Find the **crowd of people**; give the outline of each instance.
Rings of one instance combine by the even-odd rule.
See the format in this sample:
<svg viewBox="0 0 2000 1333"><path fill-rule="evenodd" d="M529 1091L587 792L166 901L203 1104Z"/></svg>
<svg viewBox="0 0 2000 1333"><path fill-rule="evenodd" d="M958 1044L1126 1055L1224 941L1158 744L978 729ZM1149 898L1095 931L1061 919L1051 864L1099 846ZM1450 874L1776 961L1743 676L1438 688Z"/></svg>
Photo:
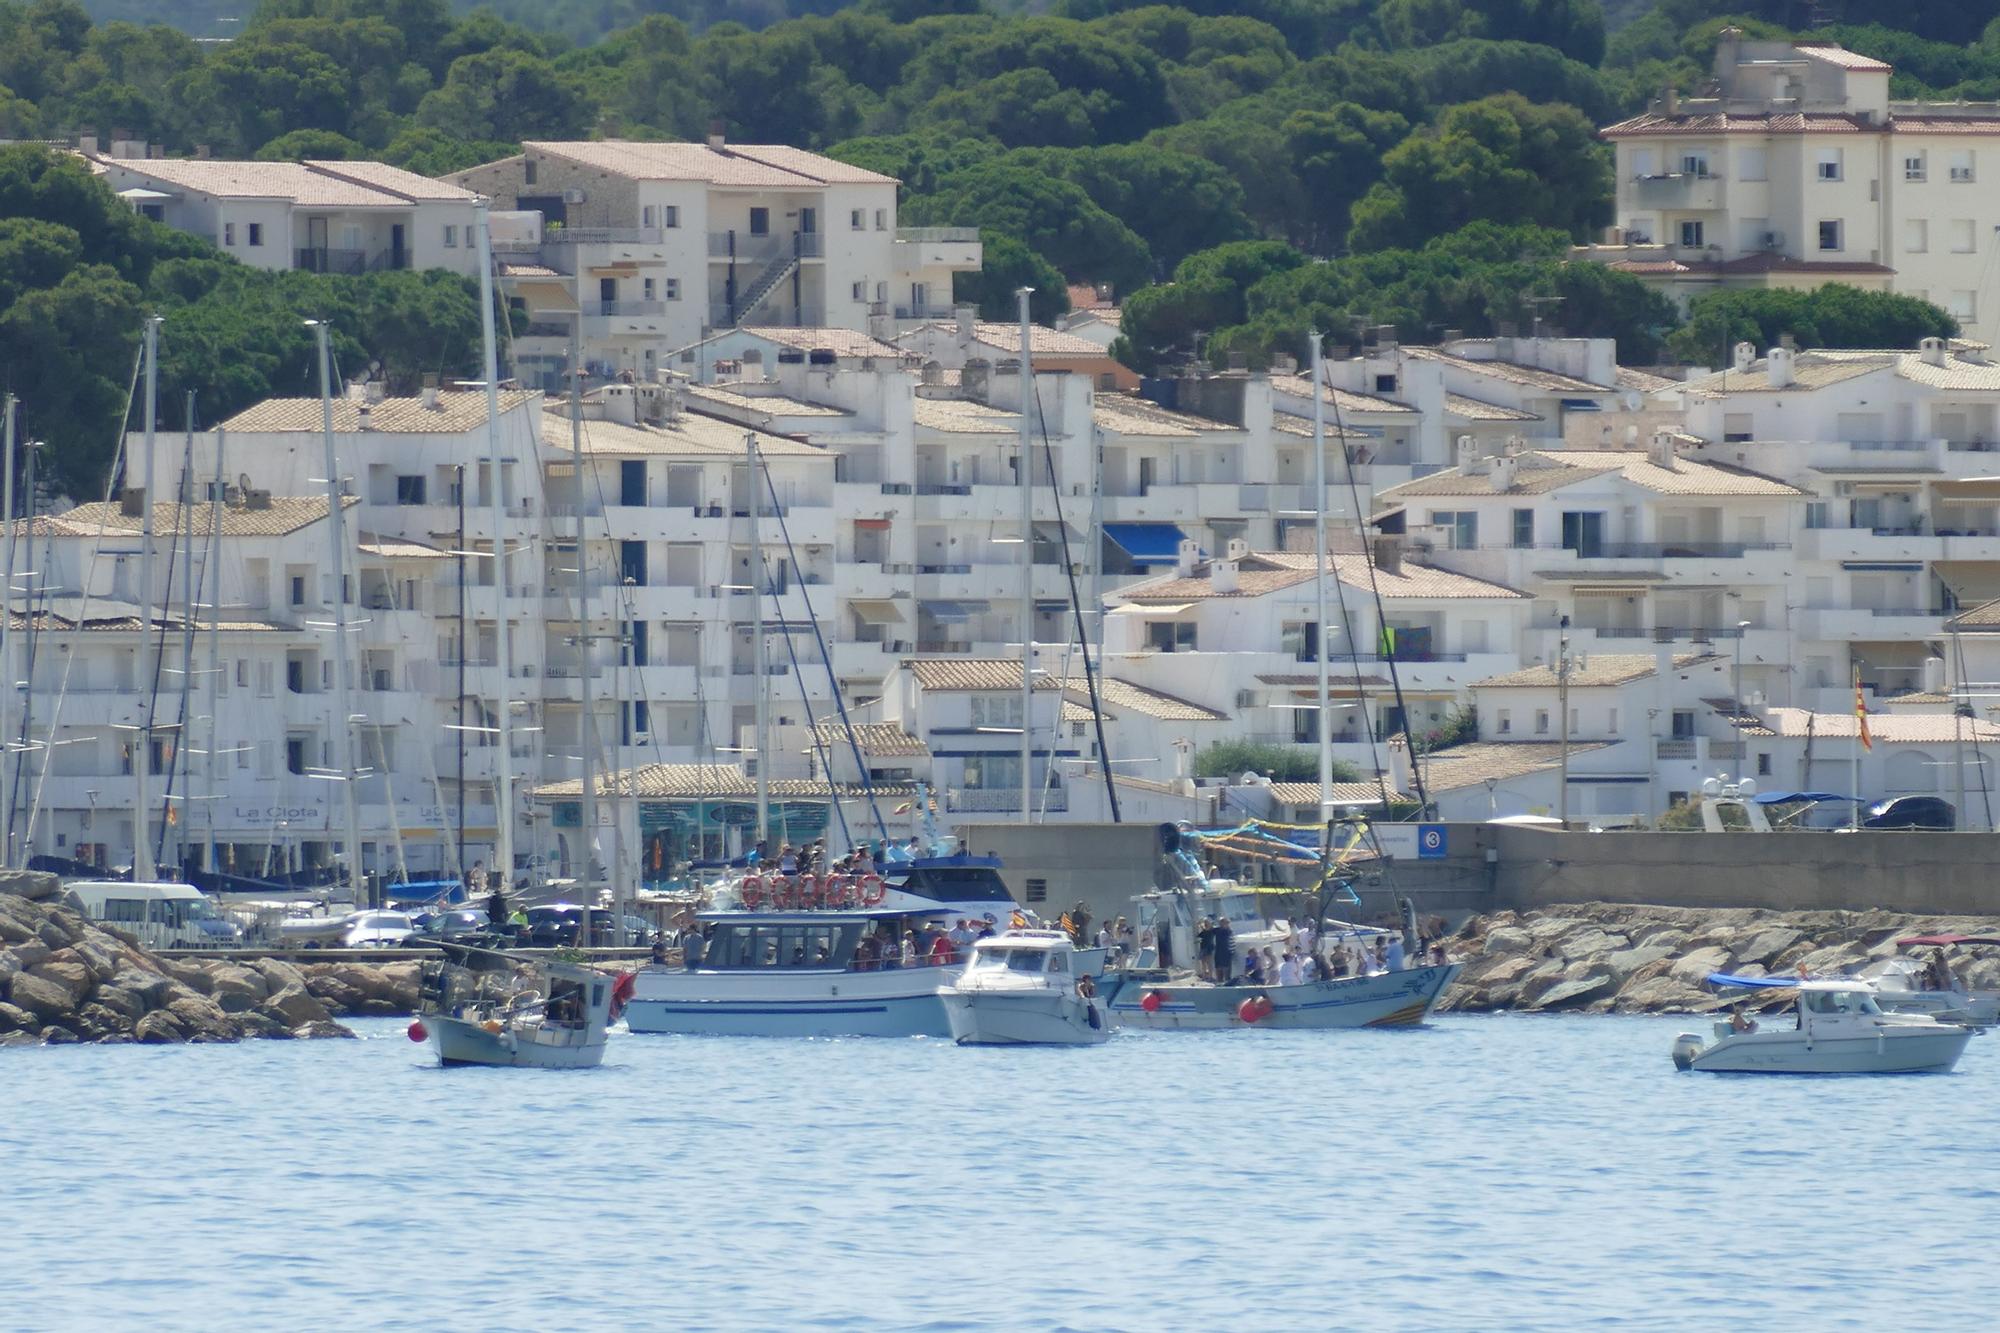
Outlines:
<svg viewBox="0 0 2000 1333"><path fill-rule="evenodd" d="M902 844L862 840L846 856L829 859L825 837L796 845L782 841L774 852L768 840L761 840L745 858L746 864L766 872L784 875L840 875L861 876L879 874L884 863L913 860L921 854L921 841L913 834Z"/></svg>
<svg viewBox="0 0 2000 1333"><path fill-rule="evenodd" d="M1410 966L1441 966L1447 962L1441 938L1423 940L1413 963L1402 934L1393 931L1369 936L1346 933L1321 937L1309 921L1290 925L1282 945L1239 948L1233 924L1225 915L1203 916L1196 924L1194 970L1199 978L1217 984L1260 985L1293 985L1401 971ZM1161 966L1173 966L1169 945L1161 949ZM1166 946L1165 940L1147 942Z"/></svg>

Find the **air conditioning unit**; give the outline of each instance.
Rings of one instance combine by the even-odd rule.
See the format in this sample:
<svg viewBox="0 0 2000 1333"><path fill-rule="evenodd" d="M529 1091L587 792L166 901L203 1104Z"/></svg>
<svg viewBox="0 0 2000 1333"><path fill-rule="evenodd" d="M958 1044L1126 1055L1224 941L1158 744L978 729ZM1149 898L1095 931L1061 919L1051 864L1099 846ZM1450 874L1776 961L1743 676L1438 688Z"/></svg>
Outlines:
<svg viewBox="0 0 2000 1333"><path fill-rule="evenodd" d="M577 188L564 189L563 199L566 204L581 204L587 202L587 194L583 189Z"/></svg>

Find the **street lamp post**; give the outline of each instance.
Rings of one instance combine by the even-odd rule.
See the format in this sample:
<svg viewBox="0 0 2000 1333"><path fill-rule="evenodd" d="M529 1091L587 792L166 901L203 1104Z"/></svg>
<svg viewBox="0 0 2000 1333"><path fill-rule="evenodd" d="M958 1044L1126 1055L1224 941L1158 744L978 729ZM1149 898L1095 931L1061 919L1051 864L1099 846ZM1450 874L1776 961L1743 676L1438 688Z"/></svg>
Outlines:
<svg viewBox="0 0 2000 1333"><path fill-rule="evenodd" d="M1569 774L1571 730L1568 698L1571 669L1570 642L1569 637L1570 617L1566 615L1560 618L1561 633L1557 668L1560 738L1560 766L1558 816L1562 828L1567 829L1569 821Z"/></svg>

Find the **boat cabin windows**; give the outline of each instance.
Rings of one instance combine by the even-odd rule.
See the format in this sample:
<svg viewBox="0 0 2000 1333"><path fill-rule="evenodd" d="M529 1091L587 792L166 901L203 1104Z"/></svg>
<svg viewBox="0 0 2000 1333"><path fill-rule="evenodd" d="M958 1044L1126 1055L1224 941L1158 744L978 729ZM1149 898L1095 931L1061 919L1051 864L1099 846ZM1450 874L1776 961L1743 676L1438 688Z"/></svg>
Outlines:
<svg viewBox="0 0 2000 1333"><path fill-rule="evenodd" d="M1862 991L1829 991L1811 990L1803 992L1802 999L1806 1010L1816 1015L1877 1014L1881 1012L1873 997Z"/></svg>
<svg viewBox="0 0 2000 1333"><path fill-rule="evenodd" d="M712 934L706 946L705 965L710 968L845 967L860 934L860 923L850 921L770 923L725 921L711 923Z"/></svg>

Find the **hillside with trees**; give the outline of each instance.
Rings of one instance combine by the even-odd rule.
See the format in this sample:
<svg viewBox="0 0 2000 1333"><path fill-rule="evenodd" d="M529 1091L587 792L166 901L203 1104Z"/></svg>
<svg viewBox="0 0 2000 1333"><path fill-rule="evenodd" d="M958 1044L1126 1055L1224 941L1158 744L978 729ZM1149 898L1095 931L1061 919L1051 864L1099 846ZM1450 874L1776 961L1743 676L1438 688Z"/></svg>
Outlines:
<svg viewBox="0 0 2000 1333"><path fill-rule="evenodd" d="M1297 350L1305 329L1393 323L1407 339L1490 331L1540 305L1565 332L1610 335L1636 361L1708 348L1708 328L1681 336L1674 312L1631 277L1560 262L1564 248L1610 221L1612 157L1594 127L1639 108L1665 84L1698 84L1726 22L1769 36L1832 17L1814 32L1895 61L1897 94L2000 98L2000 27L1989 5L1890 5L1884 0L1620 0L1613 32L1597 0L1195 0L1179 5L1063 0L997 11L972 0L873 0L837 9L827 0L607 0L591 5L532 5L516 0L456 13L448 0L266 0L233 15L204 0L91 0L0 0L0 138L29 139L121 130L181 155L376 158L435 175L513 152L524 139L601 136L696 139L718 118L734 140L800 145L901 177L908 224L980 225L987 239L986 271L963 277L957 295L1003 314L1020 282L1037 285L1040 317L1063 313L1063 282L1111 283L1128 302L1126 357L1142 368L1200 347L1212 357ZM245 309L337 300L296 278L250 279L183 238L154 238L121 257L81 236L72 248L11 237L6 250L30 273L86 283L109 262L119 284L100 305L107 335L125 301L197 305L231 284L245 284ZM60 281L0 287L9 309L54 300ZM1863 305L1882 338L1914 325L1906 310ZM1762 328L1769 310L1712 313L1715 328ZM247 381L274 341L216 364ZM1858 336L1846 315L1814 323L1823 336Z"/></svg>

